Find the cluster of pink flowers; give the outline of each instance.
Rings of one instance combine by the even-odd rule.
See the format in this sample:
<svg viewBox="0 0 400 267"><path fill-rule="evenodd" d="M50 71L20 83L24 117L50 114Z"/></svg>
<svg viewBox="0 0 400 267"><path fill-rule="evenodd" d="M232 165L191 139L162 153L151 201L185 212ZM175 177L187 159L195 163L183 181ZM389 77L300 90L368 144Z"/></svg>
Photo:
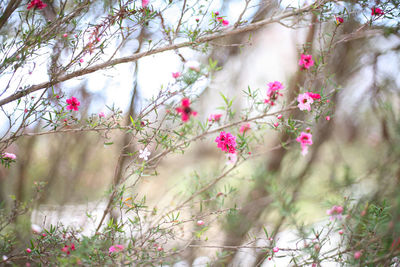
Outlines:
<svg viewBox="0 0 400 267"><path fill-rule="evenodd" d="M229 25L229 21L224 19L223 17L219 17L219 13L218 11L213 14L215 15L217 22L218 20L221 24L222 23L223 26L227 26Z"/></svg>
<svg viewBox="0 0 400 267"><path fill-rule="evenodd" d="M197 114L197 112L192 110L190 107L190 101L188 98L184 98L181 103L181 107L176 108L176 111L181 114L181 118L183 122L187 122L190 118L190 116L196 116Z"/></svg>
<svg viewBox="0 0 400 267"><path fill-rule="evenodd" d="M334 205L331 209L327 210L327 214L330 215L330 220L333 220L338 219L338 220L342 219L343 207L341 206Z"/></svg>
<svg viewBox="0 0 400 267"><path fill-rule="evenodd" d="M312 59L312 55L309 55L301 54L301 57L299 61L299 65L300 65L302 69L308 69L314 65L314 60Z"/></svg>
<svg viewBox="0 0 400 267"><path fill-rule="evenodd" d="M320 94L309 92L305 92L307 93L299 94L299 95L297 99L298 103L298 108L301 110L306 110L311 111L311 104L313 104L314 100L318 100L322 98L321 97Z"/></svg>
<svg viewBox="0 0 400 267"><path fill-rule="evenodd" d="M300 143L302 150L302 155L305 156L308 152L308 146L312 145L313 143L312 138L312 134L310 133L305 132L301 132L301 133L296 139L296 141Z"/></svg>
<svg viewBox="0 0 400 267"><path fill-rule="evenodd" d="M268 84L269 87L267 91L267 97L264 102L270 104L270 105L274 105L279 96L283 96L282 95L279 91L280 90L284 88L284 87L281 82L277 81L275 81Z"/></svg>
<svg viewBox="0 0 400 267"><path fill-rule="evenodd" d="M2 159L11 160L15 160L17 158L15 154L6 152L4 153L3 153L2 157L4 158Z"/></svg>
<svg viewBox="0 0 400 267"><path fill-rule="evenodd" d="M112 254L110 253L120 252L124 250L124 246L119 244L115 244L117 245L113 245L109 247L109 253Z"/></svg>
<svg viewBox="0 0 400 267"><path fill-rule="evenodd" d="M27 8L28 10L33 8L37 8L41 10L42 9L46 7L48 5L44 3L40 0L33 0L28 4Z"/></svg>
<svg viewBox="0 0 400 267"><path fill-rule="evenodd" d="M373 16L377 16L384 15L384 13L382 9L376 7L372 7L374 8L371 8L371 15Z"/></svg>
<svg viewBox="0 0 400 267"><path fill-rule="evenodd" d="M73 244L72 242L70 246L66 245L60 250L62 251L68 255L70 255L71 251L74 251L76 249L74 243Z"/></svg>
<svg viewBox="0 0 400 267"><path fill-rule="evenodd" d="M78 111L79 109L80 103L75 97L71 97L71 98L66 100L67 105L68 103L67 110L73 110Z"/></svg>
<svg viewBox="0 0 400 267"><path fill-rule="evenodd" d="M216 141L218 145L217 146L223 151L232 154L236 153L236 136L234 136L230 133L228 132L222 131L219 136L215 139L215 143Z"/></svg>
<svg viewBox="0 0 400 267"><path fill-rule="evenodd" d="M223 114L210 114L209 118L208 119L209 122L217 122L221 119L222 115Z"/></svg>

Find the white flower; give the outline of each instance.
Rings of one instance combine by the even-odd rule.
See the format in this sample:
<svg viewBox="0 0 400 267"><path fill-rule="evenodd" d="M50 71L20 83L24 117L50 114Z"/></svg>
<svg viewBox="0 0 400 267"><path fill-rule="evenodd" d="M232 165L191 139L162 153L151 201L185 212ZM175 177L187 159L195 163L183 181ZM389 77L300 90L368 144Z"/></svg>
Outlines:
<svg viewBox="0 0 400 267"><path fill-rule="evenodd" d="M32 232L36 234L38 234L42 232L42 229L39 225L33 224L32 223L31 228Z"/></svg>
<svg viewBox="0 0 400 267"><path fill-rule="evenodd" d="M3 261L7 261L8 259L9 258L5 255L2 256Z"/></svg>
<svg viewBox="0 0 400 267"><path fill-rule="evenodd" d="M237 155L236 153L232 154L230 153L228 154L227 155L227 160L226 164L228 165L231 164L235 164L237 160Z"/></svg>
<svg viewBox="0 0 400 267"><path fill-rule="evenodd" d="M139 158L141 158L145 160L146 161L148 160L148 156L150 156L151 152L150 154L150 150L149 152L147 148L147 147L143 149L145 150L140 149L139 152Z"/></svg>

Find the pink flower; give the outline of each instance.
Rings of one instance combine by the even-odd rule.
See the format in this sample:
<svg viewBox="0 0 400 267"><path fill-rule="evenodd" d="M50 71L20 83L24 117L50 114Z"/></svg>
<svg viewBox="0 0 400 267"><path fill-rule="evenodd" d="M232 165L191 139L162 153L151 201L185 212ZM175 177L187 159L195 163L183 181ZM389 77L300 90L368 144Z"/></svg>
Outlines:
<svg viewBox="0 0 400 267"><path fill-rule="evenodd" d="M336 220L336 219L340 220L342 219L342 215L343 211L344 210L342 206L338 206L334 205L330 210L327 210L327 214L330 215L330 220Z"/></svg>
<svg viewBox="0 0 400 267"><path fill-rule="evenodd" d="M222 114L210 114L209 118L208 119L209 122L219 121L222 116Z"/></svg>
<svg viewBox="0 0 400 267"><path fill-rule="evenodd" d="M242 134L246 132L251 129L251 127L249 123L245 123L247 124L242 125L239 130L240 133Z"/></svg>
<svg viewBox="0 0 400 267"><path fill-rule="evenodd" d="M144 8L148 6L146 5L148 5L150 1L148 0L142 0L142 7Z"/></svg>
<svg viewBox="0 0 400 267"><path fill-rule="evenodd" d="M33 251L29 248L27 248L26 251L27 253L31 253Z"/></svg>
<svg viewBox="0 0 400 267"><path fill-rule="evenodd" d="M344 21L345 20L341 17L336 17L336 24L339 25L343 23Z"/></svg>
<svg viewBox="0 0 400 267"><path fill-rule="evenodd" d="M297 97L298 104L298 108L301 110L306 110L311 111L311 105L314 101L312 97L307 93L302 93L304 94L299 94L298 99Z"/></svg>
<svg viewBox="0 0 400 267"><path fill-rule="evenodd" d="M344 231L343 230L339 230L338 233L341 235L343 235Z"/></svg>
<svg viewBox="0 0 400 267"><path fill-rule="evenodd" d="M66 245L60 250L62 251L68 255L70 254L69 246L67 245Z"/></svg>
<svg viewBox="0 0 400 267"><path fill-rule="evenodd" d="M384 15L384 13L382 9L376 7L372 7L374 8L371 8L371 15L373 16Z"/></svg>
<svg viewBox="0 0 400 267"><path fill-rule="evenodd" d="M105 116L104 112L99 112L98 115L100 118L105 118Z"/></svg>
<svg viewBox="0 0 400 267"><path fill-rule="evenodd" d="M354 259L358 259L362 256L362 252L360 251L356 251L354 254Z"/></svg>
<svg viewBox="0 0 400 267"><path fill-rule="evenodd" d="M85 62L83 61L85 60L81 58L79 61L81 63Z"/></svg>
<svg viewBox="0 0 400 267"><path fill-rule="evenodd" d="M198 226L203 226L204 225L204 221L200 220L198 220L197 223Z"/></svg>
<svg viewBox="0 0 400 267"><path fill-rule="evenodd" d="M4 159L15 160L17 158L15 154L6 152L4 154L3 152L3 157Z"/></svg>
<svg viewBox="0 0 400 267"><path fill-rule="evenodd" d="M327 121L331 121L329 120L331 119L330 116L326 116L325 120L326 119Z"/></svg>
<svg viewBox="0 0 400 267"><path fill-rule="evenodd" d="M311 133L301 132L301 133L296 139L296 141L300 143L302 150L302 155L305 156L308 152L308 146L312 145L313 144L312 139L312 135Z"/></svg>
<svg viewBox="0 0 400 267"><path fill-rule="evenodd" d="M283 96L282 95L279 91L280 90L284 88L284 87L281 82L277 81L273 81L275 82L268 83L269 88L267 90L267 99L265 99L265 103L270 103L268 104L274 105L279 96Z"/></svg>
<svg viewBox="0 0 400 267"><path fill-rule="evenodd" d="M227 160L226 164L235 164L237 160L237 154L235 153L229 154L228 152L227 156Z"/></svg>
<svg viewBox="0 0 400 267"><path fill-rule="evenodd" d="M228 132L222 131L219 136L215 139L215 143L216 141L218 145L217 146L223 151L232 154L236 153L236 137L232 135L232 134Z"/></svg>
<svg viewBox="0 0 400 267"><path fill-rule="evenodd" d="M222 25L224 26L228 26L229 25L229 21L227 20L222 20Z"/></svg>
<svg viewBox="0 0 400 267"><path fill-rule="evenodd" d="M219 12L217 11L213 13L216 15L214 16L218 16L219 14Z"/></svg>
<svg viewBox="0 0 400 267"><path fill-rule="evenodd" d="M67 104L68 104L67 109L68 110L73 110L77 111L79 110L78 107L80 106L80 102L74 97L70 97L72 98L66 100Z"/></svg>
<svg viewBox="0 0 400 267"><path fill-rule="evenodd" d="M278 120L282 119L283 115L282 117L282 114L279 114L277 117L277 119L280 119Z"/></svg>
<svg viewBox="0 0 400 267"><path fill-rule="evenodd" d="M75 243L71 243L70 247L73 252L76 248L74 244Z"/></svg>
<svg viewBox="0 0 400 267"><path fill-rule="evenodd" d="M109 253L119 252L124 250L124 246L119 244L115 245L113 245L109 247Z"/></svg>
<svg viewBox="0 0 400 267"><path fill-rule="evenodd" d="M65 33L63 35L64 38L68 37L68 35L69 34Z"/></svg>
<svg viewBox="0 0 400 267"><path fill-rule="evenodd" d="M163 248L160 246L158 246L157 249L159 252L163 251Z"/></svg>
<svg viewBox="0 0 400 267"><path fill-rule="evenodd" d="M314 62L312 58L312 55L309 55L301 54L301 59L299 61L299 65L304 69L308 69L314 65Z"/></svg>
<svg viewBox="0 0 400 267"><path fill-rule="evenodd" d="M316 100L321 99L321 95L317 93L307 92L308 95L314 100Z"/></svg>
<svg viewBox="0 0 400 267"><path fill-rule="evenodd" d="M279 125L279 122L277 122L273 124L276 129Z"/></svg>
<svg viewBox="0 0 400 267"><path fill-rule="evenodd" d="M172 75L172 77L176 79L180 77L181 75L181 73L179 72L173 72Z"/></svg>
<svg viewBox="0 0 400 267"><path fill-rule="evenodd" d="M176 111L181 114L181 118L183 122L187 122L190 118L191 114L192 116L196 116L197 114L197 112L192 110L190 107L190 100L187 98L183 98L182 101L181 107L176 108Z"/></svg>
<svg viewBox="0 0 400 267"><path fill-rule="evenodd" d="M48 5L44 3L40 0L32 0L27 7L28 10L32 8L37 8L41 10L42 9L46 7Z"/></svg>
<svg viewBox="0 0 400 267"><path fill-rule="evenodd" d="M273 250L274 253L276 253L280 250L279 249L278 247L274 247Z"/></svg>

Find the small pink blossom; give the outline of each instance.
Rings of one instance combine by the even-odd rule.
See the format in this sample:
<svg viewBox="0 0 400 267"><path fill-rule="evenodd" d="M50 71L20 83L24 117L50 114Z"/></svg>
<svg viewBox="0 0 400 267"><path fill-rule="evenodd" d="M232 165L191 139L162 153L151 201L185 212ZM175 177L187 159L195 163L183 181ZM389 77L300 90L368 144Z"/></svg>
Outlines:
<svg viewBox="0 0 400 267"><path fill-rule="evenodd" d="M15 160L17 158L15 154L6 152L4 154L3 152L3 157L4 159Z"/></svg>
<svg viewBox="0 0 400 267"><path fill-rule="evenodd" d="M78 61L81 63L85 62L84 61L84 59L82 58Z"/></svg>
<svg viewBox="0 0 400 267"><path fill-rule="evenodd" d="M200 220L198 220L197 223L198 226L203 226L205 224L204 221Z"/></svg>
<svg viewBox="0 0 400 267"><path fill-rule="evenodd" d="M343 235L344 231L343 230L339 230L338 233L341 235Z"/></svg>
<svg viewBox="0 0 400 267"><path fill-rule="evenodd" d="M360 251L356 251L354 254L354 259L358 259L362 256L362 252Z"/></svg>
<svg viewBox="0 0 400 267"><path fill-rule="evenodd" d="M66 245L60 250L62 251L68 255L70 255L71 251L70 253L69 247L70 246Z"/></svg>
<svg viewBox="0 0 400 267"><path fill-rule="evenodd" d="M305 156L308 152L308 146L312 145L313 144L312 139L312 135L311 133L301 132L301 133L296 139L296 141L300 143L302 150L302 155Z"/></svg>
<svg viewBox="0 0 400 267"><path fill-rule="evenodd" d="M308 95L314 100L316 100L321 99L321 95L317 93L307 92Z"/></svg>
<svg viewBox="0 0 400 267"><path fill-rule="evenodd" d="M331 117L330 119L330 116L326 116L325 119L328 121L330 121Z"/></svg>
<svg viewBox="0 0 400 267"><path fill-rule="evenodd" d="M109 252L110 254L115 252L119 252L124 250L124 246L119 244L115 245L113 245L109 247Z"/></svg>
<svg viewBox="0 0 400 267"><path fill-rule="evenodd" d="M105 116L104 112L99 112L98 115L100 118L105 118Z"/></svg>
<svg viewBox="0 0 400 267"><path fill-rule="evenodd" d="M27 248L26 251L27 253L31 253L33 251L29 248Z"/></svg>
<svg viewBox="0 0 400 267"><path fill-rule="evenodd" d="M274 254L275 253L279 252L279 248L278 247L274 247L273 250Z"/></svg>
<svg viewBox="0 0 400 267"><path fill-rule="evenodd" d="M159 252L163 251L163 248L160 246L158 246L157 249Z"/></svg>
<svg viewBox="0 0 400 267"><path fill-rule="evenodd" d="M279 122L276 122L273 124L276 129L279 125Z"/></svg>
<svg viewBox="0 0 400 267"><path fill-rule="evenodd" d="M284 88L284 87L281 82L277 81L272 82L268 83L267 96L266 100L265 98L265 103L267 103L271 105L274 105L279 96L283 96L282 95L279 91L280 90Z"/></svg>
<svg viewBox="0 0 400 267"><path fill-rule="evenodd" d="M277 117L277 119L280 119L278 120L282 119L283 115L282 117L282 114L279 114Z"/></svg>
<svg viewBox="0 0 400 267"><path fill-rule="evenodd" d="M213 13L216 15L214 16L218 16L219 14L219 12L217 11Z"/></svg>
<svg viewBox="0 0 400 267"><path fill-rule="evenodd" d="M142 0L142 7L144 8L148 6L146 5L148 5L150 1L148 0Z"/></svg>
<svg viewBox="0 0 400 267"><path fill-rule="evenodd" d="M247 124L242 125L239 130L240 133L242 134L250 130L251 129L251 125L249 123L245 123Z"/></svg>
<svg viewBox="0 0 400 267"><path fill-rule="evenodd" d="M80 103L75 97L71 97L71 98L66 100L67 104L68 104L67 109L68 110L73 110L78 111L79 109Z"/></svg>
<svg viewBox="0 0 400 267"><path fill-rule="evenodd" d="M68 37L68 35L69 34L65 33L63 35L64 38Z"/></svg>
<svg viewBox="0 0 400 267"><path fill-rule="evenodd" d="M32 0L27 7L28 10L32 8L37 8L41 10L42 9L46 7L48 5L44 3L40 0Z"/></svg>
<svg viewBox="0 0 400 267"><path fill-rule="evenodd" d="M209 122L214 122L214 121L218 122L222 116L222 114L210 114L209 118L208 119Z"/></svg>
<svg viewBox="0 0 400 267"><path fill-rule="evenodd" d="M314 65L314 62L312 58L312 55L309 55L301 54L301 57L299 61L299 65L304 69L308 69Z"/></svg>
<svg viewBox="0 0 400 267"><path fill-rule="evenodd" d="M236 136L234 136L230 133L229 132L221 131L219 137L218 135L214 142L217 142L219 149L220 147L222 151L232 154L236 153Z"/></svg>
<svg viewBox="0 0 400 267"><path fill-rule="evenodd" d="M311 105L314 101L312 97L307 93L302 93L304 94L299 94L298 99L297 97L298 104L298 108L303 111L304 110L312 111L311 110Z"/></svg>
<svg viewBox="0 0 400 267"><path fill-rule="evenodd" d="M327 210L327 214L330 215L330 220L336 220L336 219L340 220L342 219L342 215L343 211L344 210L342 206L338 206L334 205L331 209Z"/></svg>
<svg viewBox="0 0 400 267"><path fill-rule="evenodd" d="M337 25L339 25L343 23L344 21L345 20L341 17L336 17L336 19L335 20Z"/></svg>
<svg viewBox="0 0 400 267"><path fill-rule="evenodd" d="M183 98L181 104L182 102L181 107L176 108L176 111L181 114L181 118L183 122L187 122L190 118L190 116L196 116L197 114L197 112L192 110L190 107L190 100L187 98Z"/></svg>
<svg viewBox="0 0 400 267"><path fill-rule="evenodd" d="M384 15L384 13L382 9L376 7L372 7L374 8L371 8L371 15L373 16Z"/></svg>
<svg viewBox="0 0 400 267"><path fill-rule="evenodd" d="M227 156L227 160L226 164L235 164L237 160L237 154L235 153L229 154L228 152Z"/></svg>
<svg viewBox="0 0 400 267"><path fill-rule="evenodd" d="M172 77L176 79L180 77L181 75L181 73L179 72L173 72L172 75Z"/></svg>
<svg viewBox="0 0 400 267"><path fill-rule="evenodd" d="M228 26L229 25L229 21L227 20L222 20L222 25L224 26Z"/></svg>

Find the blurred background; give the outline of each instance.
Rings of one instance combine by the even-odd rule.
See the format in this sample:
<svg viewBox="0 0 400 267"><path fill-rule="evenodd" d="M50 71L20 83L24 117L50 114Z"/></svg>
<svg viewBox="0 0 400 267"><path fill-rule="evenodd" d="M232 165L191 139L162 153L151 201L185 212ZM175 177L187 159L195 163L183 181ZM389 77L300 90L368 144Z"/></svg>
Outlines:
<svg viewBox="0 0 400 267"><path fill-rule="evenodd" d="M250 87L265 92L269 82L280 81L285 85L283 102L290 103L300 91L322 92L329 95L330 103L327 112L317 119L294 111L284 116L316 123L312 129L314 142L307 157L301 157L298 143L286 147L270 150L291 137L284 132L271 127L253 128L247 133L258 141L250 149L252 157L201 197L212 201L205 202L201 209L196 207L183 212L190 216L240 206L240 211L208 217L205 222L211 226L207 235L210 243L232 246L244 244L251 234L260 235L263 226L275 232L303 224L313 224L327 219L326 210L334 203L342 203L345 196L356 203L388 200L392 208L393 221L399 220L400 146L400 83L399 68L400 58L399 17L383 18L375 21L366 29L363 25L370 17L370 7L381 5L398 14L397 1L338 1L332 11L345 20L338 26L334 16L322 19L312 15L269 25L251 33L237 34L211 42L206 54L186 48L179 50L185 61L173 51L165 52L59 84L55 87L65 95L77 97L81 103L78 118L85 118L94 113L103 112L108 116L112 113L108 107L115 106L122 110L121 125L130 125L129 116L135 117L140 111L159 91L161 87L173 83L172 72L183 71L190 60L206 65L211 57L222 69L196 84L199 97L192 106L200 114L195 118L204 121L224 103L219 92L234 100L234 107L240 120L240 111L249 106L243 91ZM60 220L66 224L88 227L86 212L92 211L97 218L101 216L115 172L121 172L128 162L118 160L121 153L141 149L141 144L128 144L129 140L122 131L113 131L104 136L95 132L47 135L21 138L6 149L19 157L10 169L0 168L0 201L10 206L12 202L11 195L21 202L30 200L34 194L35 183L45 182L44 189L31 212L19 222L27 228L32 223L44 226ZM226 163L226 156L214 144L215 135L191 144L184 154L172 154L164 158L156 168L156 176L153 169L133 188L130 179L126 182L129 192L139 198L146 196L147 204L150 208L166 209L175 205L201 184L205 184L215 177ZM58 54L60 63L71 52L61 40L46 50L38 58L35 66L27 65L20 75L27 77L27 84L36 84L49 79L52 71L50 61ZM162 39L159 19L155 18L148 25L140 27L127 39L116 53L116 57L126 56L147 49L147 40ZM250 22L262 20L291 6L305 6L308 2L272 1L251 1L243 19ZM299 69L297 61L305 50L316 58L327 51L331 49L322 74L312 79ZM210 3L209 10L223 14L233 26L247 1L223 0ZM83 22L102 18L114 1L95 1ZM201 255L214 255L216 250L191 248L186 251L184 257L192 260ZM172 24L182 5L181 1L175 1L165 19ZM4 41L13 32L9 24L2 28L0 34ZM39 132L43 126L40 122L26 128L26 132ZM104 55L110 57L116 46L109 45ZM158 9L163 3L151 0L151 8ZM2 114L1 129L6 129L8 122ZM53 14L47 11L39 14L49 20ZM233 255L224 257L221 261L228 262L234 260ZM48 2L49 10L56 8L58 3ZM255 253L254 262L263 258L259 253ZM293 216L284 216L287 210L294 210ZM334 32L333 47L327 42ZM68 28L68 32L71 36L78 28ZM9 78L6 73L0 79L4 81ZM271 123L277 122L276 118L270 118ZM71 3L66 10L74 8ZM187 18L187 23L196 23Z"/></svg>

